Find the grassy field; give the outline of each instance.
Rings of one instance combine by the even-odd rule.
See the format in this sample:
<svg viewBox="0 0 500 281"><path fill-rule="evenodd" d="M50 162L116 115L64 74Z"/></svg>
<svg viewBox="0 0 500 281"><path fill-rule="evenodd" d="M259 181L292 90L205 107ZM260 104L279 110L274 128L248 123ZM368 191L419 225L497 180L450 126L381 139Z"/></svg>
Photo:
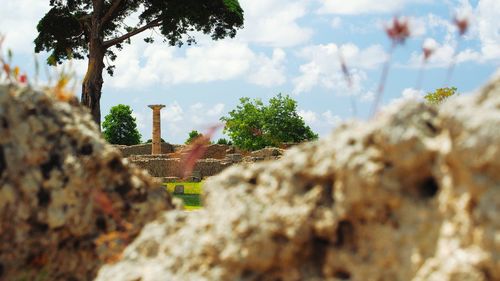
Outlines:
<svg viewBox="0 0 500 281"><path fill-rule="evenodd" d="M202 182L177 182L175 183L164 183L169 193L170 193L174 196L183 200L185 209L188 210L194 210L198 209L202 207L201 202ZM173 194L175 189L177 185L184 185L184 194Z"/></svg>

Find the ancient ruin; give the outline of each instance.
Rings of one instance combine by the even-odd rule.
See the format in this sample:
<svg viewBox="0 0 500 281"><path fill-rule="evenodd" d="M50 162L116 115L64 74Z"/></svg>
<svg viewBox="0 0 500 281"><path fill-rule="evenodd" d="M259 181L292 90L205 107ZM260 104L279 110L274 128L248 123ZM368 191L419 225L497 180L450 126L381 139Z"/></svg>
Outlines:
<svg viewBox="0 0 500 281"><path fill-rule="evenodd" d="M147 170L149 174L163 182L171 182L184 180L195 181L200 181L204 178L215 175L231 165L242 162L257 162L265 160L274 160L279 158L284 153L283 149L271 147L252 152L242 151L233 146L212 144L207 145L206 151L201 158L197 161L192 174L188 179L183 176L183 159L189 152L191 148L189 145L175 145L161 142L161 117L160 112L164 105L150 105L149 107L153 109L153 130L152 143L128 146L120 145L115 146L121 151L123 156L139 167ZM285 144L284 147L291 146L295 144Z"/></svg>
<svg viewBox="0 0 500 281"><path fill-rule="evenodd" d="M153 111L153 116L152 137L152 141L151 154L153 155L157 154L161 154L161 109L165 107L165 105L149 105L149 106Z"/></svg>
<svg viewBox="0 0 500 281"><path fill-rule="evenodd" d="M153 176L164 182L180 181L184 179L182 171L183 159L190 149L190 145L174 145L166 143L161 143L161 153L152 155L147 152L151 151L152 144L145 144L129 146L115 146L121 151L123 156L128 158L134 164L146 170ZM207 147L206 152L197 162L194 168L192 176L183 180L198 181L217 174L232 165L239 163L247 163L278 159L283 154L284 150L277 148L265 148L261 150L250 152L242 151L232 146L212 144Z"/></svg>

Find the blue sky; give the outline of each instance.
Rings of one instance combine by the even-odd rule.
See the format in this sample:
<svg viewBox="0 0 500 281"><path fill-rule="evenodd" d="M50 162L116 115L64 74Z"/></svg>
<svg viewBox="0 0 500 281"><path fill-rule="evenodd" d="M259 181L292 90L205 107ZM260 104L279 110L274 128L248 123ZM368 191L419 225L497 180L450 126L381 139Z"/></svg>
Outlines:
<svg viewBox="0 0 500 281"><path fill-rule="evenodd" d="M461 1L397 0L239 0L245 12L245 26L234 39L227 39L215 42L202 35L197 35L198 45L173 48L161 43L145 44L139 35L117 55L115 77L105 76L101 106L103 116L107 114L111 106L121 103L132 107L144 140L151 137L151 111L146 105L162 103L167 106L162 112L162 137L169 142L182 143L192 129L204 131L237 105L239 98L244 96L266 100L278 93L290 94L297 100L300 114L315 131L323 137L342 121L353 117L351 98L356 102L357 119L368 118L390 43L383 29L395 15L407 17L413 35L406 43L395 50L382 105L386 106L410 98L420 99L423 93L444 86L447 69L455 55L457 63L450 85L456 86L461 94L468 94L486 81L499 68L500 56L500 0ZM3 0L0 12L0 32L7 36L5 46L15 50L14 63L28 70L33 69L33 40L36 36L36 23L48 9L48 0ZM427 64L421 91L415 89L422 58L422 47L424 43L436 50ZM471 26L465 37L460 40L452 20L456 14L470 19ZM348 87L340 69L339 50L346 61L353 79L353 87ZM82 77L86 69L86 61L72 63L78 77Z"/></svg>

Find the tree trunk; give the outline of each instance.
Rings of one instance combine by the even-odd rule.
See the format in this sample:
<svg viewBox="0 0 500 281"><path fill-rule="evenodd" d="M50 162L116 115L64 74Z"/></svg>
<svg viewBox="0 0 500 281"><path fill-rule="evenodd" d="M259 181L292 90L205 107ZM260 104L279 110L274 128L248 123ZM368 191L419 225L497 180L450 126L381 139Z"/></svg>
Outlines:
<svg viewBox="0 0 500 281"><path fill-rule="evenodd" d="M101 117L100 108L100 102L103 79L102 77L104 68L104 48L98 48L96 49L90 48L89 56L89 60L87 72L82 85L82 90L81 103L90 109L92 115L94 120L100 128Z"/></svg>
<svg viewBox="0 0 500 281"><path fill-rule="evenodd" d="M101 28L101 18L103 1L96 1L94 4L94 12L92 16L92 21L89 33L90 37L89 44L89 54L88 69L82 84L81 103L90 109L92 115L95 122L96 122L100 131L101 127L101 123L100 100L103 81L104 59L106 49L103 44L103 36Z"/></svg>

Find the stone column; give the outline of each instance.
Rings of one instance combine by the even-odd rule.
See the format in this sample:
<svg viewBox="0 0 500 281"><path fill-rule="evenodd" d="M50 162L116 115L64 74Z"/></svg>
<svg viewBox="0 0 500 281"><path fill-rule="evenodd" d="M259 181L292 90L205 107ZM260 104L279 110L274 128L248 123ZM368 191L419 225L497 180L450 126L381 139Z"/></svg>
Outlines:
<svg viewBox="0 0 500 281"><path fill-rule="evenodd" d="M150 108L153 109L153 117L152 138L152 153L150 154L160 154L162 153L161 148L161 109L165 107L165 105L149 105Z"/></svg>

